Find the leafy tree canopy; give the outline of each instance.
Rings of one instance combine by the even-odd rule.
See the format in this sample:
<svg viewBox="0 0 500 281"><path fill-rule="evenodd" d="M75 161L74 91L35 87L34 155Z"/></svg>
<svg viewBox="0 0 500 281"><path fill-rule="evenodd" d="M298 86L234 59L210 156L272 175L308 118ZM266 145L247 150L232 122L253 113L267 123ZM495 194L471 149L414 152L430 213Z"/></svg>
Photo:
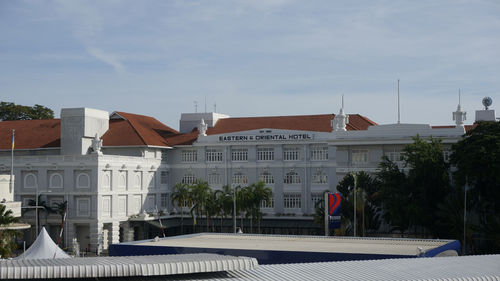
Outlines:
<svg viewBox="0 0 500 281"><path fill-rule="evenodd" d="M19 120L47 119L54 119L54 112L49 108L36 104L32 107L28 106L19 105L9 102L5 102L1 101L0 104L0 120L4 121Z"/></svg>
<svg viewBox="0 0 500 281"><path fill-rule="evenodd" d="M469 189L467 192L472 204L473 211L478 217L478 222L481 234L486 244L482 247L485 253L497 253L500 249L500 149L500 122L479 122L475 128L471 130L459 141L452 148L451 162L456 168L454 175L455 182L460 186L468 185Z"/></svg>
<svg viewBox="0 0 500 281"><path fill-rule="evenodd" d="M479 122L477 126L468 132L463 138L452 147L451 163L457 168L454 174L455 181L461 186L465 185L466 181L472 190L470 193L476 201L480 200L485 212L488 209L499 214L500 210L500 178L500 122Z"/></svg>

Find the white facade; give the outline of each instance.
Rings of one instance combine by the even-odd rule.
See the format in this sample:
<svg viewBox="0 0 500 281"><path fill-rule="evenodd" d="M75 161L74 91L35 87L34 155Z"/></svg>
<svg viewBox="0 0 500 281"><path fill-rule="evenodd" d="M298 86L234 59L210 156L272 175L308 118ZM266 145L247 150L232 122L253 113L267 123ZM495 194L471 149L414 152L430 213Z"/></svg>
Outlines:
<svg viewBox="0 0 500 281"><path fill-rule="evenodd" d="M223 185L243 186L262 180L273 190L273 200L262 207L268 218L280 218L311 220L315 204L325 190L335 191L336 184L349 172L363 170L374 174L383 155L397 161L404 146L412 142L414 136L441 138L446 149L466 132L462 123L446 128L433 128L429 125L401 124L371 126L367 130L349 131L344 130L350 116L340 114L332 125L339 129L328 132L323 132L267 128L218 134L202 134L190 145L165 146L151 145L103 146L100 139L109 129L109 114L103 111L83 108L77 109L63 109L61 116L61 148L16 149L14 161L15 189L15 199L22 202L25 207L38 194L48 207L58 202L68 201L69 206L68 217L64 241L67 246L75 236L80 243L81 250L87 248L92 251L106 249L108 244L132 240L134 236L134 230L130 228L129 221L155 219L145 213L156 213L156 209L167 214L174 210L170 203L170 194L174 185L180 182L191 183L198 179L206 180L213 189L220 189ZM51 237L57 237L60 228L61 216L57 214L46 215L41 210L40 225L47 225ZM216 126L216 118L229 118L223 114L213 115L212 121L204 118L206 114L187 114L189 123L186 128L199 125L190 122L197 118L210 128ZM0 155L0 173L10 174L10 151L4 150ZM33 211L27 211L22 218L34 225L35 217ZM28 235L35 238L33 227Z"/></svg>

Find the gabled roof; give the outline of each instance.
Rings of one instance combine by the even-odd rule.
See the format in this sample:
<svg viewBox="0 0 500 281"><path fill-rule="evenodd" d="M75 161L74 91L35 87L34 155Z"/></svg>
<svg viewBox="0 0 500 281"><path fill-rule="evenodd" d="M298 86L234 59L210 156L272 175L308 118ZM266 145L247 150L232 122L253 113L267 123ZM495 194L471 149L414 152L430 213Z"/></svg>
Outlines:
<svg viewBox="0 0 500 281"><path fill-rule="evenodd" d="M118 146L141 145L164 146L169 146L165 138L171 136L178 134L179 132L165 125L152 117L122 112L115 112L110 116L109 129L102 137L104 146Z"/></svg>
<svg viewBox="0 0 500 281"><path fill-rule="evenodd" d="M167 137L178 135L177 131L165 125L154 118L147 116L121 112L116 112L111 115L109 123L109 130L102 136L104 146L169 146L166 140ZM47 120L36 120L0 121L0 149L11 149L12 129L15 129L15 149L59 148L61 135L61 119L49 119Z"/></svg>
<svg viewBox="0 0 500 281"><path fill-rule="evenodd" d="M11 149L12 135L12 129L15 129L15 149L31 149L60 147L60 119L48 119L46 120L30 120L4 121L0 122L0 149Z"/></svg>

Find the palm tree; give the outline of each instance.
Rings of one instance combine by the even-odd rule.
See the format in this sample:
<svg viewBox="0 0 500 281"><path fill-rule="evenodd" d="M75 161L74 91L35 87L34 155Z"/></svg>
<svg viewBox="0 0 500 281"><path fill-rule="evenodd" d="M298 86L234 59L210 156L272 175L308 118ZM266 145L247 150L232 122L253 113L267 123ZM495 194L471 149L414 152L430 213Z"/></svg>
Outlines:
<svg viewBox="0 0 500 281"><path fill-rule="evenodd" d="M247 213L248 207L247 209L249 196L246 187L236 186L234 189L237 204L236 205L236 210L237 216L239 213L240 219L240 226L242 230L243 228L243 217L245 213Z"/></svg>
<svg viewBox="0 0 500 281"><path fill-rule="evenodd" d="M15 238L19 235L19 232L14 230L8 229L2 229L10 224L18 221L18 218L12 217L12 210L6 210L6 206L0 203L0 258L7 258L11 256L12 252L17 246L15 242Z"/></svg>
<svg viewBox="0 0 500 281"><path fill-rule="evenodd" d="M54 208L52 208L54 212L60 215L61 217L61 226L63 225L64 221L64 217L66 213L67 207L67 201L62 201L64 202L56 203L54 204Z"/></svg>
<svg viewBox="0 0 500 281"><path fill-rule="evenodd" d="M38 206L35 204L37 203L36 200L32 199L29 200L28 205L34 207L33 209L37 215L38 216L37 221L38 219L38 224L37 228L40 229L40 211L37 212L36 210L39 209L43 209L45 212L45 223L47 223L47 218L49 214L50 213L54 213L55 211L48 205L46 201L42 200L42 194L39 194L38 197ZM35 234L38 235L38 234L39 233Z"/></svg>
<svg viewBox="0 0 500 281"><path fill-rule="evenodd" d="M190 195L189 186L188 188L187 184L181 183L177 183L174 187L174 189L172 193L172 197L171 199L173 204L177 205L180 211L181 215L181 234L183 234L183 216L184 212L183 209L186 203L189 204L191 200Z"/></svg>
<svg viewBox="0 0 500 281"><path fill-rule="evenodd" d="M250 202L249 207L252 219L256 219L258 226L258 233L262 232L261 231L260 227L263 214L260 208L263 201L269 202L272 198L273 194L272 190L268 187L266 187L264 182L260 181L259 182L251 184L248 188Z"/></svg>
<svg viewBox="0 0 500 281"><path fill-rule="evenodd" d="M349 223L351 227L350 230L354 232L354 216L353 211L354 207L354 203L353 199L354 195L354 185L356 185L356 206L355 208L357 217L357 221L361 220L361 223L356 223L357 227L356 231L364 236L365 230L372 231L376 231L380 226L380 211L378 199L379 193L379 183L368 174L362 171L355 174L347 174L337 185L337 190L341 193L342 199L341 210L343 223ZM355 183L355 176L356 178L356 184Z"/></svg>
<svg viewBox="0 0 500 281"><path fill-rule="evenodd" d="M192 213L193 214L201 218L204 212L206 213L207 225L207 232L209 225L210 214L207 207L208 203L207 202L212 199L211 193L212 192L207 182L199 180L194 184L189 186L189 190L190 196L193 202Z"/></svg>

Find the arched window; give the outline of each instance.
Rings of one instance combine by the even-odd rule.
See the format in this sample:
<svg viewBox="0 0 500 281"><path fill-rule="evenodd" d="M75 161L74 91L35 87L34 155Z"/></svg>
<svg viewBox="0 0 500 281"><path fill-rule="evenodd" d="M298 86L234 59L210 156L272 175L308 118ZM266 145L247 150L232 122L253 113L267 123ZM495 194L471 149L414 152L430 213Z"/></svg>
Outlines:
<svg viewBox="0 0 500 281"><path fill-rule="evenodd" d="M155 172L149 172L148 175L148 184L149 182L148 187L151 188L155 188Z"/></svg>
<svg viewBox="0 0 500 281"><path fill-rule="evenodd" d="M248 184L248 180L247 176L240 172L238 172L234 174L232 178L232 183L235 184Z"/></svg>
<svg viewBox="0 0 500 281"><path fill-rule="evenodd" d="M36 188L37 186L37 176L33 173L29 173L25 175L24 180L24 187L27 188Z"/></svg>
<svg viewBox="0 0 500 281"><path fill-rule="evenodd" d="M119 177L118 186L120 188L126 188L127 183L126 172L123 171L119 173Z"/></svg>
<svg viewBox="0 0 500 281"><path fill-rule="evenodd" d="M313 174L312 179L312 183L315 184L327 184L328 182L328 177L325 173L320 170L318 170Z"/></svg>
<svg viewBox="0 0 500 281"><path fill-rule="evenodd" d="M266 184L274 184L274 179L273 175L269 172L267 171L265 171L261 173L259 177L259 181L261 181L265 183Z"/></svg>
<svg viewBox="0 0 500 281"><path fill-rule="evenodd" d="M140 173L136 173L134 177L134 187L136 188L140 188L141 186L141 175Z"/></svg>
<svg viewBox="0 0 500 281"><path fill-rule="evenodd" d="M77 176L76 183L77 181L77 188L89 188L90 186L90 178L88 174L86 173L79 173ZM105 174L104 179L105 183L107 180L108 188L109 186L109 175Z"/></svg>
<svg viewBox="0 0 500 281"><path fill-rule="evenodd" d="M50 175L49 182L49 187L52 188L62 188L63 186L63 178L61 174L59 173L53 173Z"/></svg>
<svg viewBox="0 0 500 281"><path fill-rule="evenodd" d="M111 178L110 173L109 171L105 171L103 175L102 183L102 187L108 189L110 188L111 184Z"/></svg>
<svg viewBox="0 0 500 281"><path fill-rule="evenodd" d="M181 181L182 183L187 184L192 184L196 182L196 178L194 174L189 172L185 174Z"/></svg>
<svg viewBox="0 0 500 281"><path fill-rule="evenodd" d="M300 184L301 182L300 177L297 172L293 171L289 171L285 176L284 181L285 184Z"/></svg>

